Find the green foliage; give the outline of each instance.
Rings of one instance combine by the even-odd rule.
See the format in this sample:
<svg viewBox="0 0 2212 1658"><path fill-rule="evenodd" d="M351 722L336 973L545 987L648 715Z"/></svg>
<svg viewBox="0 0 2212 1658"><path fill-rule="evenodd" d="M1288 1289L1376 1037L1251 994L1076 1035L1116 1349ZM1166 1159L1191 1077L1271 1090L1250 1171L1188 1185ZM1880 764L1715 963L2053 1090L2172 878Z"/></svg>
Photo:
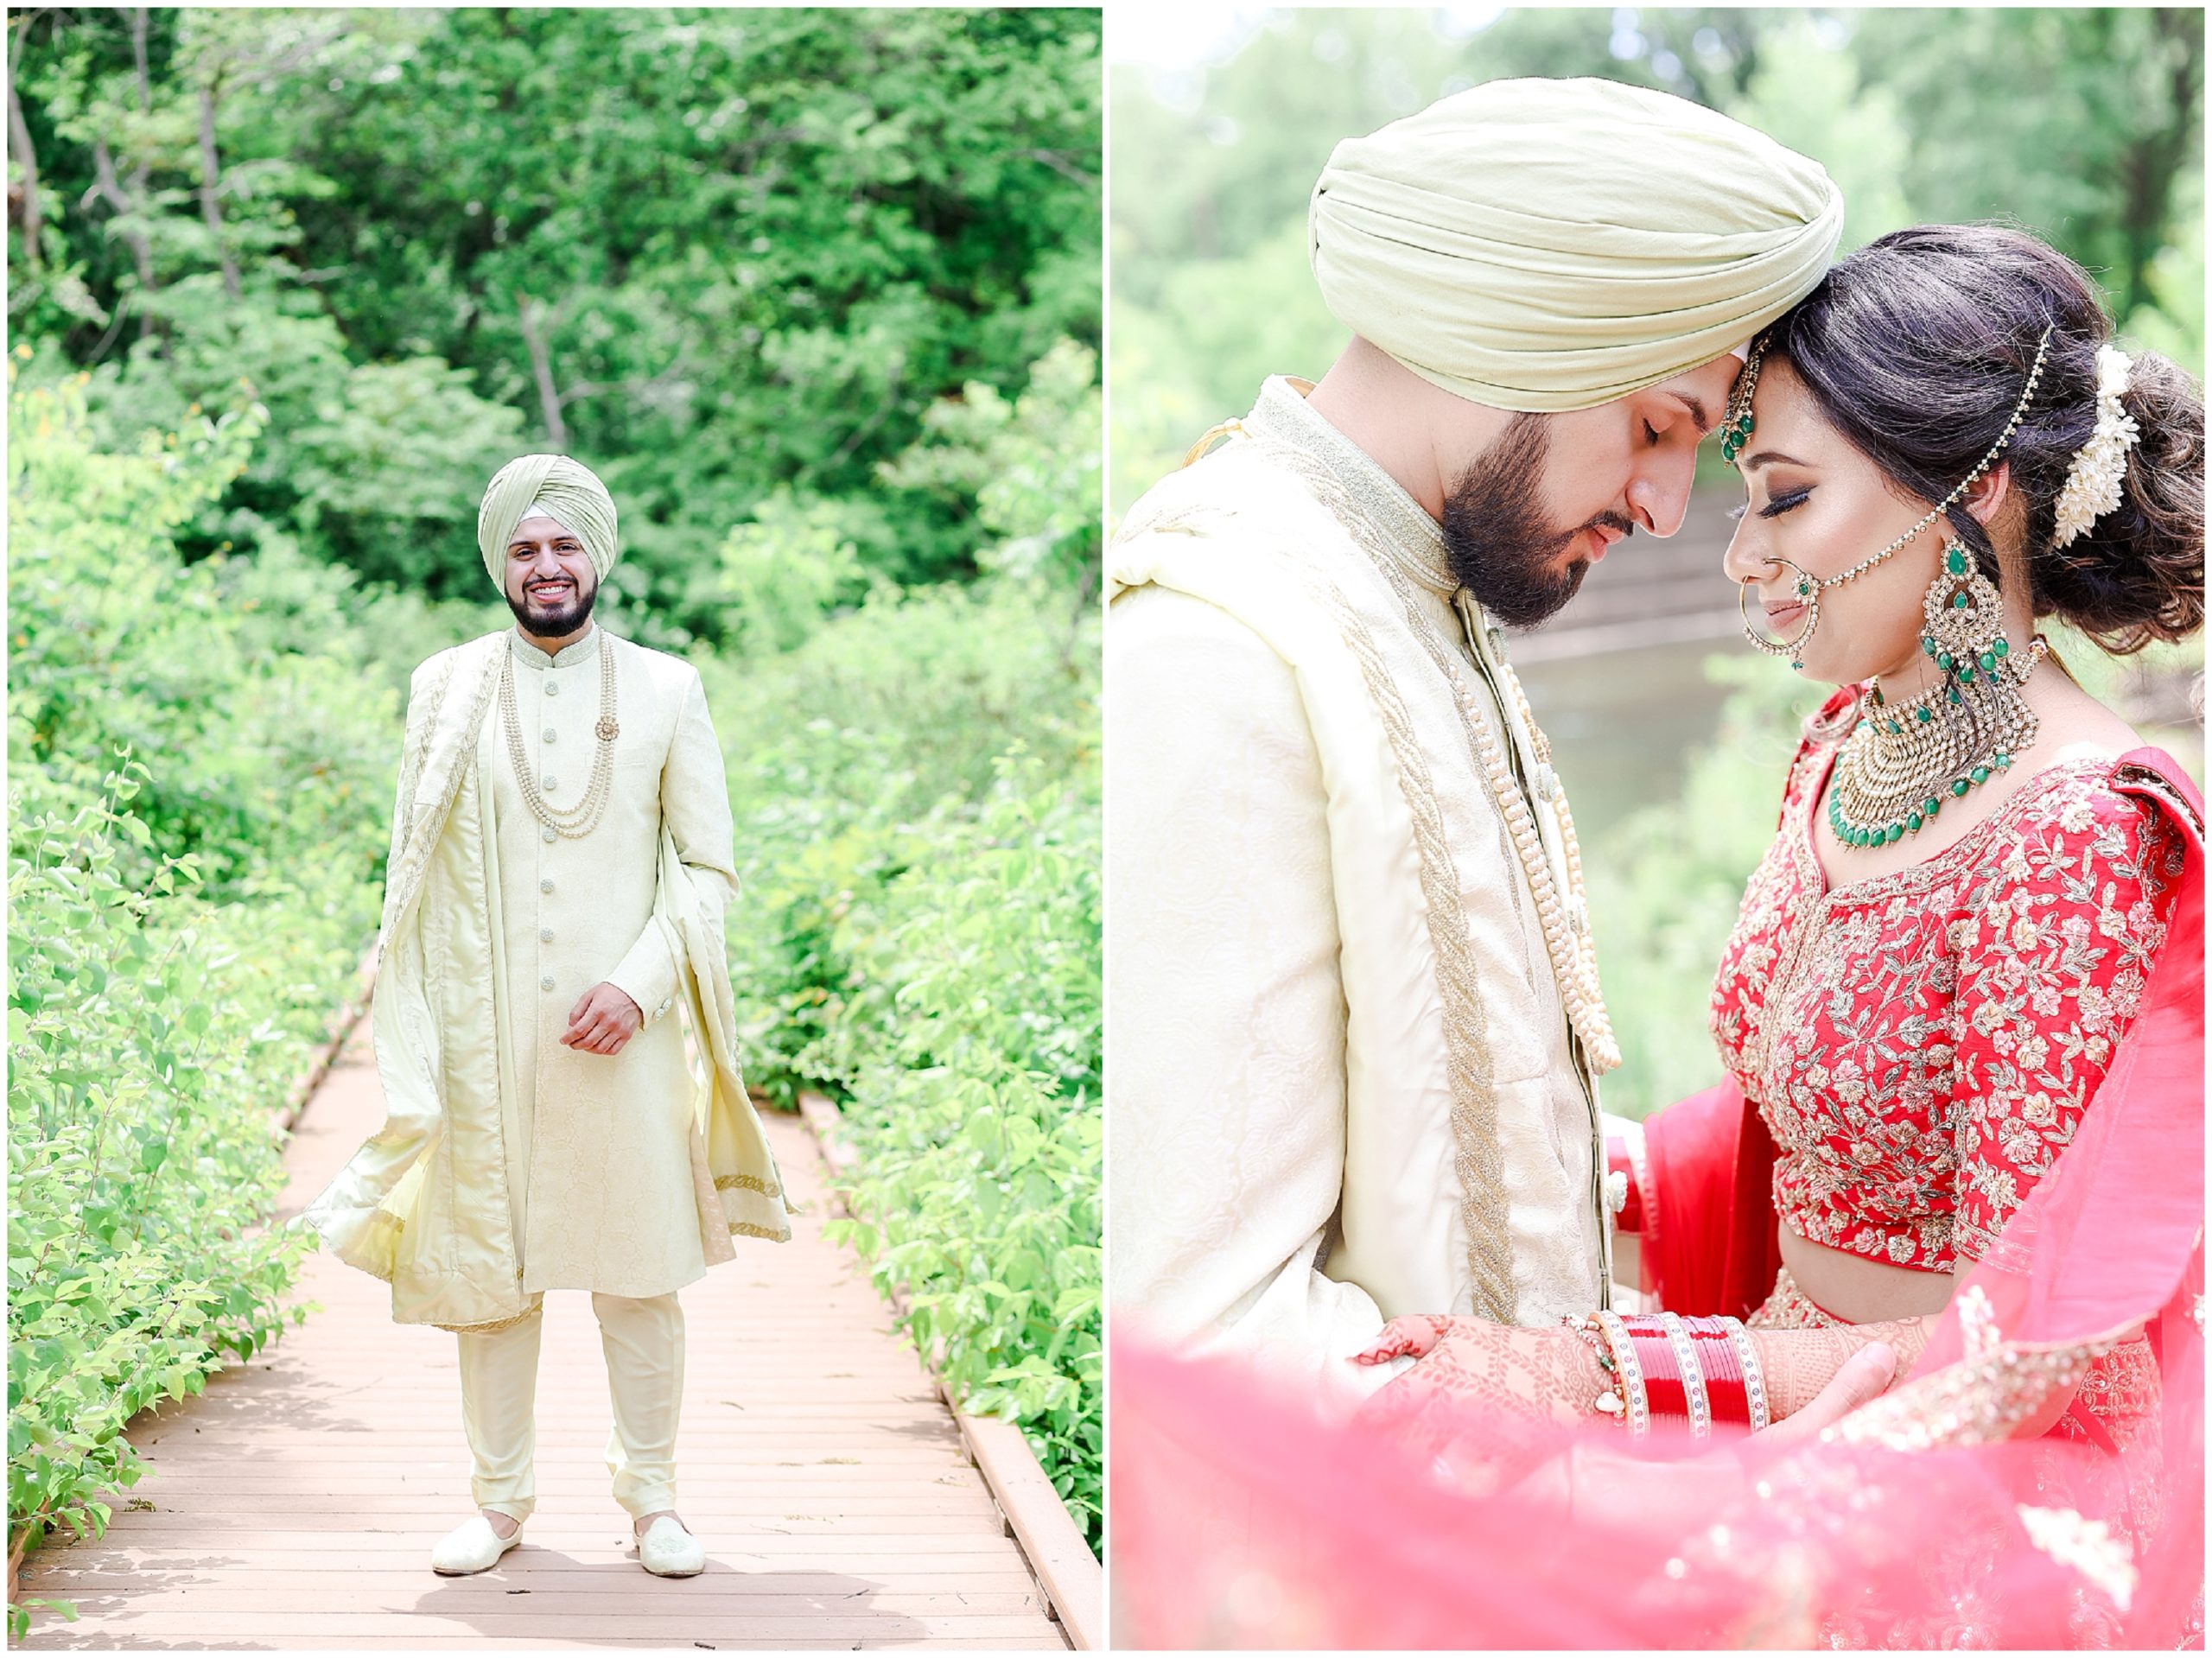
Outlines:
<svg viewBox="0 0 2212 1658"><path fill-rule="evenodd" d="M1065 1502L1096 1547L1101 1519L1102 1422L1098 773L1095 756L1076 778L1050 775L1032 755L1009 754L979 816L954 807L887 837L887 852L899 873L856 897L831 937L849 965L846 1010L818 1050L823 1071L849 1088L861 1164L847 1195L855 1219L836 1226L871 1261L877 1283L905 1292L905 1325L969 1411L1001 1415L1021 1426Z"/></svg>
<svg viewBox="0 0 2212 1658"><path fill-rule="evenodd" d="M449 600L480 594L473 505L490 470L520 448L560 448L592 464L622 502L626 556L613 583L674 644L721 637L725 610L709 552L765 502L825 503L866 573L902 584L970 577L975 490L883 485L878 469L913 444L935 403L974 382L1008 397L1057 338L1099 338L1099 16L1094 10L578 9L182 10L18 12L10 31L44 226L35 269L16 229L10 317L37 345L36 378L92 367L92 400L118 433L172 423L245 376L272 417L252 466L197 523L188 551L290 535L310 556Z"/></svg>
<svg viewBox="0 0 2212 1658"><path fill-rule="evenodd" d="M976 560L993 575L972 588L872 594L854 611L822 620L794 650L702 663L729 772L745 897L728 919L748 1079L779 1103L812 1086L842 1097L860 1159L844 1230L885 1288L904 1293L906 1326L967 1407L1015 1420L1096 1543L1101 1482L1100 1274L1099 790L1095 613L1069 601L1096 562L1096 393L1086 360L1062 353L1044 361L1014 404L976 392L950 405L899 468L918 482L978 476L989 537ZM800 522L787 543L756 548L760 569L799 560L810 532Z"/></svg>
<svg viewBox="0 0 2212 1658"><path fill-rule="evenodd" d="M1097 589L1102 529L1096 510L1101 478L1102 403L1096 393L1096 353L1065 339L1033 365L1027 385L1017 400L1008 401L986 383L969 381L959 399L939 403L925 416L923 437L907 454L880 469L884 481L893 486L935 490L951 502L973 496L977 525L991 540L977 557L982 569L1015 581L1070 590L1086 606Z"/></svg>
<svg viewBox="0 0 2212 1658"><path fill-rule="evenodd" d="M216 420L190 411L185 431L142 439L136 454L104 452L92 435L80 376L49 390L16 390L11 397L10 613L11 745L25 810L71 810L89 803L115 744L160 759L133 811L166 852L198 857L211 899L237 896L263 871L327 863L356 885L372 880L382 849L396 699L357 683L347 579L275 547L261 560L215 557L186 566L173 545L176 530L241 470L267 413L243 394Z"/></svg>
<svg viewBox="0 0 2212 1658"><path fill-rule="evenodd" d="M48 391L10 390L9 1130L10 1544L35 1548L52 1529L97 1534L143 1467L121 1432L136 1412L201 1389L207 1375L274 1340L304 1242L263 1229L283 1178L271 1118L312 1048L377 918L376 867L388 804L391 692L365 694L343 643L346 581L333 572L287 561L179 562L175 530L244 467L264 412L248 402L118 454L95 441L78 379Z"/></svg>
<svg viewBox="0 0 2212 1658"><path fill-rule="evenodd" d="M756 507L753 521L734 527L722 543L717 571L718 592L725 607L724 637L741 652L785 652L804 643L844 597L851 596L862 575L852 541L844 533L843 517L833 504L818 500L801 505L785 492Z"/></svg>

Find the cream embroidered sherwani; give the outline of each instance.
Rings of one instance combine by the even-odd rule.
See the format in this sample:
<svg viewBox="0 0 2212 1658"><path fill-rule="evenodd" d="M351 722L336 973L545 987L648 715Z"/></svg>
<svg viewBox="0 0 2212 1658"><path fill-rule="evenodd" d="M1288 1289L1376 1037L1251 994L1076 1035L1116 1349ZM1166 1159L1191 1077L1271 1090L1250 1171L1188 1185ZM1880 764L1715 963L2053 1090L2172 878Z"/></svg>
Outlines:
<svg viewBox="0 0 2212 1658"><path fill-rule="evenodd" d="M645 1299L671 1293L734 1255L729 1234L789 1237L775 1167L739 1074L721 917L736 888L724 769L695 669L598 628L553 657L506 631L439 653L415 672L390 866L373 1017L388 1120L302 1217L346 1260L392 1282L395 1319L489 1332L530 1317L549 1287ZM556 810L579 802L592 774L601 651L615 666L619 724L606 811L588 835L571 840L537 823L518 789L497 694L502 666L512 675L524 756ZM582 1052L560 1044L571 1007L601 980L632 995L645 1022L617 1055ZM687 1063L679 1007L695 1032L703 1079Z"/></svg>
<svg viewBox="0 0 2212 1658"><path fill-rule="evenodd" d="M1107 655L1111 1291L1118 1315L1192 1351L1239 1350L1306 1387L1327 1408L1347 1409L1395 1373L1348 1363L1391 1315L1437 1312L1535 1324L1605 1303L1609 1240L1595 1077L1618 1062L1599 1000L1566 803L1503 652L1503 638L1449 576L1436 524L1372 461L1305 404L1300 384L1274 378L1220 448L1153 488L1131 512L1110 554Z"/></svg>
<svg viewBox="0 0 2212 1658"><path fill-rule="evenodd" d="M607 813L588 837L566 840L544 829L529 811L518 785L496 707L485 732L499 848L506 1044L516 1067L510 1166L530 1172L516 1193L525 1291L574 1287L639 1298L696 1280L705 1267L697 1227L670 1225L694 1209L686 1132L694 1099L679 1021L668 1017L676 988L677 947L652 918L658 834L664 820L693 883L718 918L738 893L724 769L697 673L677 658L617 641L622 708ZM527 753L546 803L558 811L582 801L592 763L602 630L551 656L511 633L516 704ZM561 1045L572 1007L602 980L631 996L645 1021L620 1052L609 1057Z"/></svg>

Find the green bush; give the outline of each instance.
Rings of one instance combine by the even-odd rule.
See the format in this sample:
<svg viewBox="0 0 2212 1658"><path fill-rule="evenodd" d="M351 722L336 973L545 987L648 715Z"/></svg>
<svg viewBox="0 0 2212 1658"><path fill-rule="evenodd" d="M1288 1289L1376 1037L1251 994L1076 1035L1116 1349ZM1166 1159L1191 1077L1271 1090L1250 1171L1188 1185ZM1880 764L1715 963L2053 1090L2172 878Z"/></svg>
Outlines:
<svg viewBox="0 0 2212 1658"><path fill-rule="evenodd" d="M855 1219L838 1229L868 1260L878 1284L904 1294L906 1327L966 1408L1016 1421L1096 1547L1101 1490L1099 815L1096 615L1097 394L1090 355L1064 347L1039 363L1023 397L1011 403L978 386L931 418L928 437L893 469L912 487L977 487L984 580L972 588L874 593L853 611L785 626L797 649L702 663L728 766L745 896L729 916L729 943L750 1081L782 1105L810 1086L842 1098L860 1161L845 1194ZM766 518L787 539L747 536L744 567L766 581L791 559L823 553L819 525ZM791 619L834 598L804 575L779 581L760 611Z"/></svg>
<svg viewBox="0 0 2212 1658"><path fill-rule="evenodd" d="M1008 756L979 816L949 810L889 837L906 867L849 910L832 933L861 990L818 1051L853 1095L848 1115L861 1157L846 1196L855 1219L836 1227L871 1261L877 1283L905 1292L906 1327L968 1411L998 1414L1021 1426L1065 1502L1097 1546L1102 1456L1099 803L1096 758L1072 778L1020 754Z"/></svg>
<svg viewBox="0 0 2212 1658"><path fill-rule="evenodd" d="M272 1123L373 929L396 701L389 689L363 691L343 613L344 577L283 560L180 562L172 535L242 467L262 414L251 402L122 454L102 452L74 382L10 393L9 1472L10 1549L35 1547L54 1529L98 1533L143 1468L122 1432L134 1413L201 1388L207 1375L273 1339L304 1243L263 1230L283 1178ZM16 1634L29 1626L24 1606L10 1608Z"/></svg>

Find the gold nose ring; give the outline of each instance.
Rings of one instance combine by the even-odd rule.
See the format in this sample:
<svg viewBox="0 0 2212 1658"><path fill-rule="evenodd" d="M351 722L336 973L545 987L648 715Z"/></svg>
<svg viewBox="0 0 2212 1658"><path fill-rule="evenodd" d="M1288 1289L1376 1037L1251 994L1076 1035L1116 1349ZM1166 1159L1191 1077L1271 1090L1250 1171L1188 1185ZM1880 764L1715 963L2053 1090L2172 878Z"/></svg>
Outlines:
<svg viewBox="0 0 2212 1658"><path fill-rule="evenodd" d="M1739 612L1745 637L1756 648L1772 657L1789 657L1793 669L1802 669L1803 649L1813 636L1819 619L1821 583L1792 560L1769 555L1764 561L1768 567L1778 571L1785 568L1797 575L1796 593L1806 602L1808 612L1803 628L1793 639L1778 644L1765 638L1752 623L1748 608L1750 593L1757 584L1748 580L1739 584Z"/></svg>

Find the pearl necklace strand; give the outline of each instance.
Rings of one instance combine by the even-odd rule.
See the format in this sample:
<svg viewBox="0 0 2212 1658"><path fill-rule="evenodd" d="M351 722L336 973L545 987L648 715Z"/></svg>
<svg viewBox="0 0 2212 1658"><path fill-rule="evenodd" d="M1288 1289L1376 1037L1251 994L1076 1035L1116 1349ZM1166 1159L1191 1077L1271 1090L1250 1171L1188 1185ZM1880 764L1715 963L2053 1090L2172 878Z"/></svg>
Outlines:
<svg viewBox="0 0 2212 1658"><path fill-rule="evenodd" d="M583 799L573 809L556 809L545 800L532 773L518 716L513 684L512 649L502 661L499 696L513 773L527 808L542 824L563 838L582 839L596 828L611 793L612 747L620 730L616 715L616 675L611 651L603 639L600 647L600 713L593 731L598 746Z"/></svg>

